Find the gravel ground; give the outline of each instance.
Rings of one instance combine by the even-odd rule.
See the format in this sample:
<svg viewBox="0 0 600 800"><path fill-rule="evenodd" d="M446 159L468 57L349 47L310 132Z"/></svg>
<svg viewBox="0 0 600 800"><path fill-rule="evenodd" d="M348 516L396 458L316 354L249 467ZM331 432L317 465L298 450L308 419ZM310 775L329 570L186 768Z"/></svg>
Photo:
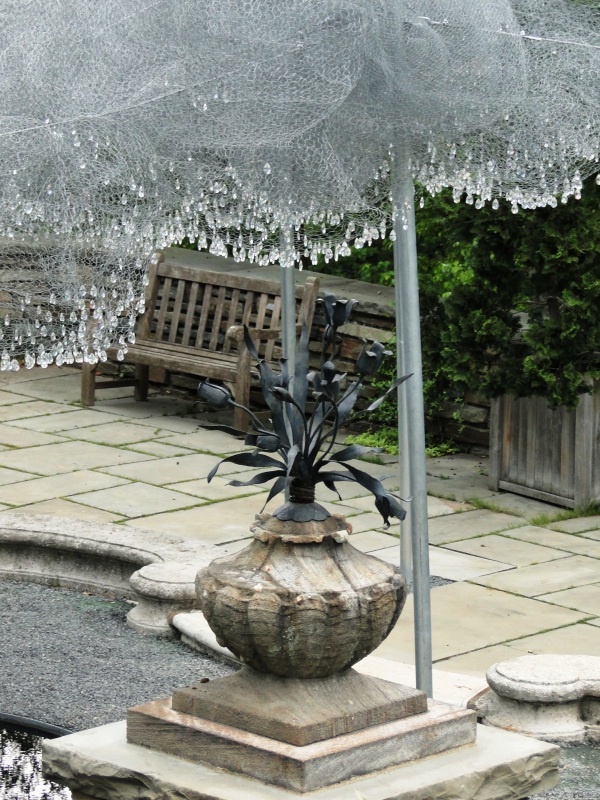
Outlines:
<svg viewBox="0 0 600 800"><path fill-rule="evenodd" d="M58 590L33 584L1 580L0 585L0 713L19 715L72 730L80 730L123 719L127 708L140 703L170 695L174 689L197 681L199 677L216 677L232 672L231 667L216 659L191 650L179 642L140 634L125 625L125 616L132 606L128 602L108 600L69 590Z"/></svg>

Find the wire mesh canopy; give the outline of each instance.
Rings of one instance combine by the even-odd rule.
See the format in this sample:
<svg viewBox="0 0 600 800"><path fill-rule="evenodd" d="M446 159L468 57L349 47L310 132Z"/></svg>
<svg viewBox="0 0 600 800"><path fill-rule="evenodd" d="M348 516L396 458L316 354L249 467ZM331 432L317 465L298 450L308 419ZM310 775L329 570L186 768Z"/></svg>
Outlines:
<svg viewBox="0 0 600 800"><path fill-rule="evenodd" d="M189 0L60 0L5 0L0 11L0 368L103 359L109 346L126 347L142 304L145 267L153 251L189 238L210 251L260 263L298 264L301 259L331 258L388 233L391 224L390 181L393 170L404 170L434 193L446 186L478 206L505 196L515 209L549 205L579 194L583 178L600 169L600 14L588 4L567 0Z"/></svg>

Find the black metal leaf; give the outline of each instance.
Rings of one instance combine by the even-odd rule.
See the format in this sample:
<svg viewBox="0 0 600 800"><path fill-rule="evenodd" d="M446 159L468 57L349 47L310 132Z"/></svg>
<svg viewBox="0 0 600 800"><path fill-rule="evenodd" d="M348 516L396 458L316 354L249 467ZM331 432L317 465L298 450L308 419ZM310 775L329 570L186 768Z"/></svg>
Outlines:
<svg viewBox="0 0 600 800"><path fill-rule="evenodd" d="M352 410L358 398L361 385L361 381L359 379L350 385L344 394L338 406L338 427L346 421Z"/></svg>
<svg viewBox="0 0 600 800"><path fill-rule="evenodd" d="M266 500L263 506L263 510L273 497L274 497L279 493L285 490L285 489L289 481L285 476L283 477L279 477L272 486L270 490Z"/></svg>
<svg viewBox="0 0 600 800"><path fill-rule="evenodd" d="M235 454L222 459L219 463L212 468L207 477L207 481L210 482L217 472L220 466L225 463L231 463L244 466L255 467L265 467L274 466L283 469L284 465L281 461L277 460L258 451L252 451Z"/></svg>
<svg viewBox="0 0 600 800"><path fill-rule="evenodd" d="M286 474L284 469L283 469L265 471L257 474L247 481L242 481L235 479L228 482L228 485L236 487L242 487L262 484L276 477L281 476L285 477Z"/></svg>
<svg viewBox="0 0 600 800"><path fill-rule="evenodd" d="M244 341L246 346L248 350L252 356L256 361L260 361L260 359L255 343L250 334L248 326L245 323L243 327L244 333Z"/></svg>
<svg viewBox="0 0 600 800"><path fill-rule="evenodd" d="M374 401L367 407L366 412L369 412L374 410L380 406L388 395L401 384L405 381L412 376L412 373L396 379L386 391L384 394Z"/></svg>
<svg viewBox="0 0 600 800"><path fill-rule="evenodd" d="M335 483L330 480L323 480L324 485L331 491L336 494L339 500L340 500L341 502L342 498L340 494L335 485Z"/></svg>
<svg viewBox="0 0 600 800"><path fill-rule="evenodd" d="M381 448L376 448L364 446L356 444L353 444L338 451L330 456L329 460L340 462L351 460L359 457L368 453L381 452Z"/></svg>

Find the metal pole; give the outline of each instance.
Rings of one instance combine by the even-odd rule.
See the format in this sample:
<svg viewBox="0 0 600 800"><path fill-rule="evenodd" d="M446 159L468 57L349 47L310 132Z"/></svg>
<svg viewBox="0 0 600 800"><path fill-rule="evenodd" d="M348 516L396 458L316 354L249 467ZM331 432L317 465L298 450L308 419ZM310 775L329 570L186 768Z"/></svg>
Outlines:
<svg viewBox="0 0 600 800"><path fill-rule="evenodd" d="M425 453L425 436L419 302L416 237L414 209L414 187L409 170L410 154L407 148L396 150L393 192L393 202L396 215L394 228L396 237L394 248L395 281L397 298L396 313L397 336L404 341L401 349L402 367L406 373L412 373L412 377L402 385L406 412L406 429L399 421L399 437L407 437L402 443L407 454L411 503L411 523L414 593L416 686L432 697L432 658L428 523Z"/></svg>
<svg viewBox="0 0 600 800"><path fill-rule="evenodd" d="M296 338L296 313L295 268L292 260L285 255L292 251L290 239L293 235L293 231L282 232L280 234L280 276L282 291L282 306L281 310L282 332L282 343L283 357L288 360L288 366L290 377L294 374Z"/></svg>
<svg viewBox="0 0 600 800"><path fill-rule="evenodd" d="M398 389L398 434L399 454L398 458L399 472L399 496L408 500L410 496L410 480L409 476L410 468L407 443L408 435L408 424L407 405L405 401L405 388L402 384ZM400 569L408 585L412 580L412 513L411 504L407 503L406 507L407 517L399 524L400 534ZM395 280L397 373L398 377L407 373L405 350L405 328L401 304L402 290L401 281ZM394 246L394 268L397 275L401 274L400 254L398 248Z"/></svg>
<svg viewBox="0 0 600 800"><path fill-rule="evenodd" d="M295 369L296 321L295 267L292 258L287 256L292 250L290 239L293 235L293 231L280 231L280 256L279 260L280 270L280 278L282 291L281 298L282 355L287 360L289 374L292 382ZM289 487L285 488L285 502L289 501ZM291 438L291 430L286 417L286 424L288 428L288 434Z"/></svg>

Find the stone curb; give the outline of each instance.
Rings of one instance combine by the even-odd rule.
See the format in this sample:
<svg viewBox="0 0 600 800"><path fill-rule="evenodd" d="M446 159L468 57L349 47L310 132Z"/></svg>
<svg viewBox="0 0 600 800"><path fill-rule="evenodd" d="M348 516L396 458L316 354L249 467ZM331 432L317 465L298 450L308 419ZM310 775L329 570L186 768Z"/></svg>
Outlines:
<svg viewBox="0 0 600 800"><path fill-rule="evenodd" d="M191 608L195 602L194 581L196 572L222 553L218 548L201 542L139 529L133 530L110 524L101 524L43 515L26 515L13 512L0 512L0 575L11 579L79 589L134 600L137 604L128 616L128 623L138 630L160 635L173 636L170 619L177 611Z"/></svg>

